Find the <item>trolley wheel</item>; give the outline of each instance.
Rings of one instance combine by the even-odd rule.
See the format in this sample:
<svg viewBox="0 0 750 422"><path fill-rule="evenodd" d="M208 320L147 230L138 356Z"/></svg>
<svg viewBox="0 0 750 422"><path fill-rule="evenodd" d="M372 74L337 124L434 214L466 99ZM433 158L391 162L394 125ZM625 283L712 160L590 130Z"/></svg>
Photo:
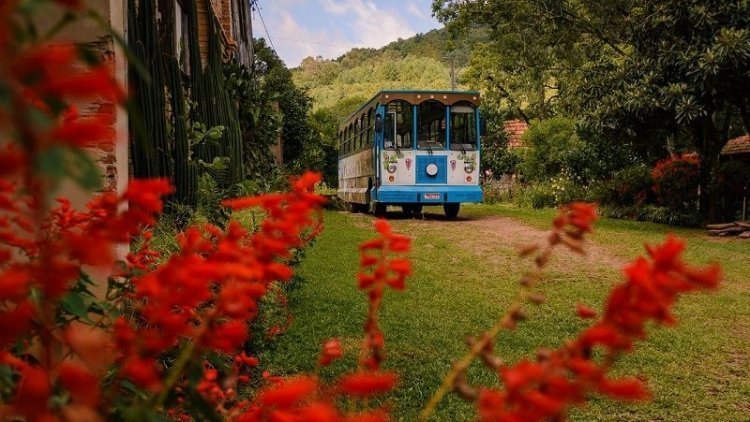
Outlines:
<svg viewBox="0 0 750 422"><path fill-rule="evenodd" d="M408 218L416 216L422 213L422 205L420 204L404 204L406 205L402 205L402 209L404 216Z"/></svg>
<svg viewBox="0 0 750 422"><path fill-rule="evenodd" d="M460 203L447 203L443 205L444 211L446 217L452 219L456 217L458 215L460 207Z"/></svg>
<svg viewBox="0 0 750 422"><path fill-rule="evenodd" d="M387 206L388 205L380 202L375 202L373 208L373 214L378 217L384 217L386 214Z"/></svg>

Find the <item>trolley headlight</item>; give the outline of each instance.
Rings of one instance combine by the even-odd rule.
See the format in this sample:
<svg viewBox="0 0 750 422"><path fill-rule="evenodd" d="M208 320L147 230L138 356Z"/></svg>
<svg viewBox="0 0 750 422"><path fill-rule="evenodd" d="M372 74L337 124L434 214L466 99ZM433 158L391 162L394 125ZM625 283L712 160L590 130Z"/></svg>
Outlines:
<svg viewBox="0 0 750 422"><path fill-rule="evenodd" d="M387 167L387 171L390 173L395 173L397 169L397 165L394 163L390 163Z"/></svg>
<svg viewBox="0 0 750 422"><path fill-rule="evenodd" d="M473 173L475 170L474 164L470 163L466 163L464 166L464 169L466 173Z"/></svg>

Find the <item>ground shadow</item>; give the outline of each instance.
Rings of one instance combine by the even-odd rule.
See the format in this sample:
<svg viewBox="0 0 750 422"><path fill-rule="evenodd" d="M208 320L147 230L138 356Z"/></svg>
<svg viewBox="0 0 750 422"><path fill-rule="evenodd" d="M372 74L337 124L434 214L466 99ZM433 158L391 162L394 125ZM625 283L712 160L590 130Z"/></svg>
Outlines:
<svg viewBox="0 0 750 422"><path fill-rule="evenodd" d="M453 222L472 221L474 218L467 217L460 214L454 218L449 218L444 215L440 209L431 210L427 209L418 214L406 214L397 208L393 209L389 209L382 217L388 220L400 221L401 220L419 220L432 221ZM371 212L368 215L375 217Z"/></svg>

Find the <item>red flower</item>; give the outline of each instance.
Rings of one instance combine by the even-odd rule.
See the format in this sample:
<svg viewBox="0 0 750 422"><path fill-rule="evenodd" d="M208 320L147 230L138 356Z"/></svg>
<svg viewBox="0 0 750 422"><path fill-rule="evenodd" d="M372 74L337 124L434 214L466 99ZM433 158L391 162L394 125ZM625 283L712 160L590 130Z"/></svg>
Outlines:
<svg viewBox="0 0 750 422"><path fill-rule="evenodd" d="M129 358L121 365L120 372L121 376L131 381L135 384L143 388L154 391L158 390L161 386L161 378L154 361L149 359L134 356Z"/></svg>
<svg viewBox="0 0 750 422"><path fill-rule="evenodd" d="M95 144L109 144L114 142L115 138L114 128L110 126L111 122L111 117L101 116L66 122L56 127L52 132L50 136L53 140L70 146L83 148Z"/></svg>
<svg viewBox="0 0 750 422"><path fill-rule="evenodd" d="M21 335L29 331L36 308L28 300L23 300L11 310L0 312L0 349L4 351L6 347L15 341Z"/></svg>
<svg viewBox="0 0 750 422"><path fill-rule="evenodd" d="M672 235L668 235L664 243L663 244L654 246L646 245L648 253L653 260L655 265L660 269L670 269L678 265L679 259L685 248L684 242Z"/></svg>
<svg viewBox="0 0 750 422"><path fill-rule="evenodd" d="M627 379L615 380L603 379L598 385L598 391L602 393L621 400L641 401L650 398L650 394L641 380L637 379Z"/></svg>
<svg viewBox="0 0 750 422"><path fill-rule="evenodd" d="M170 184L169 180L165 179L136 179L130 181L127 190L123 196L124 200L129 201L130 205L152 214L159 213L162 211L162 205L161 196L168 194L173 192L173 188Z"/></svg>
<svg viewBox="0 0 750 422"><path fill-rule="evenodd" d="M585 305L579 303L579 304L576 305L576 313L580 318L587 319L595 318L597 316L597 312L593 309Z"/></svg>
<svg viewBox="0 0 750 422"><path fill-rule="evenodd" d="M389 262L389 266L391 270L403 276L407 276L411 275L412 271L411 266L411 262L407 259L393 259Z"/></svg>
<svg viewBox="0 0 750 422"><path fill-rule="evenodd" d="M100 397L99 380L87 369L79 363L69 361L65 361L58 368L59 379L64 388L69 391L74 400L89 407L95 407L99 405L100 401Z"/></svg>
<svg viewBox="0 0 750 422"><path fill-rule="evenodd" d="M503 383L507 391L510 393L518 391L533 382L539 379L543 374L543 369L539 364L524 360L511 367L502 369L501 372Z"/></svg>
<svg viewBox="0 0 750 422"><path fill-rule="evenodd" d="M477 405L479 416L479 420L489 422L503 420L506 416L504 409L505 398L503 393L494 389L480 389Z"/></svg>
<svg viewBox="0 0 750 422"><path fill-rule="evenodd" d="M368 372L361 371L352 374L346 375L338 381L338 388L344 394L360 397L365 397L385 393L393 389L397 381L397 375L390 373Z"/></svg>
<svg viewBox="0 0 750 422"><path fill-rule="evenodd" d="M319 364L322 366L326 366L335 360L341 358L343 354L340 341L337 339L332 339L325 342L323 346L323 350L319 359Z"/></svg>
<svg viewBox="0 0 750 422"><path fill-rule="evenodd" d="M314 422L330 422L339 421L342 419L336 407L329 403L321 403L317 402L305 407L299 411L299 416L294 420Z"/></svg>
<svg viewBox="0 0 750 422"><path fill-rule="evenodd" d="M238 365L248 366L253 367L257 367L259 363L259 361L256 357L250 356L249 356L243 351L241 354L236 356L235 359L235 363Z"/></svg>
<svg viewBox="0 0 750 422"><path fill-rule="evenodd" d="M28 286L31 281L31 275L28 269L18 266L6 269L4 272L0 273L0 302L2 301L9 300L15 302L19 301L26 297L28 292Z"/></svg>
<svg viewBox="0 0 750 422"><path fill-rule="evenodd" d="M205 342L208 347L225 352L232 352L240 349L248 337L248 328L245 320L234 320L219 325L213 328L209 334L205 336Z"/></svg>
<svg viewBox="0 0 750 422"><path fill-rule="evenodd" d="M287 408L297 403L306 399L318 389L318 383L315 378L307 377L298 377L283 381L279 384L263 390L259 395L259 402L267 406L274 406L282 408Z"/></svg>
<svg viewBox="0 0 750 422"><path fill-rule="evenodd" d="M17 385L17 391L13 402L13 406L16 411L32 420L41 419L48 414L46 404L52 392L52 388L49 378L49 374L41 368L36 367L24 364L17 368L20 374L20 379Z"/></svg>

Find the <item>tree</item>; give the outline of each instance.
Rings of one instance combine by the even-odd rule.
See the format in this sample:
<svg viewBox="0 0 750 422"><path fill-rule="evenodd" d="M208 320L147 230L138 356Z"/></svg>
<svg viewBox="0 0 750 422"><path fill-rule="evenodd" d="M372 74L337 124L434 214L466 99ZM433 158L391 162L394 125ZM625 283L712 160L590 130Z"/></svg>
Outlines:
<svg viewBox="0 0 750 422"><path fill-rule="evenodd" d="M546 118L556 113L557 109L567 107L565 94L580 76L579 70L583 64L606 51L620 53L618 29L623 27L623 18L616 13L627 4L628 0L614 0L603 6L601 1L491 0L479 2L467 2L459 0L434 0L433 7L436 16L453 31L466 33L486 31L487 40L476 44L465 78L467 83L482 91L486 102L512 115L522 118L528 122L533 118Z"/></svg>
<svg viewBox="0 0 750 422"><path fill-rule="evenodd" d="M628 53L625 59L603 57L589 69L585 86L581 86L582 110L593 124L603 127L629 129L641 122L649 122L676 135L685 134L701 158L701 189L700 208L703 216L709 220L716 219L717 192L715 184L720 152L733 133L750 130L750 36L750 3L745 1L736 2L687 0L642 1L630 10L629 29L624 35Z"/></svg>
<svg viewBox="0 0 750 422"><path fill-rule="evenodd" d="M283 158L284 163L290 163L300 156L304 144L309 136L311 129L307 119L307 115L312 106L312 101L305 91L295 85L291 72L273 50L266 45L264 39L255 39L255 56L254 71L257 77L261 82L267 92L272 93L278 102L278 107L283 116L282 123L282 136L284 149Z"/></svg>
<svg viewBox="0 0 750 422"><path fill-rule="evenodd" d="M490 0L479 2L452 0L434 0L434 10L441 20L458 28L482 25L490 30L490 40L472 64L477 82L488 90L490 99L498 97L524 115L546 117L547 113L563 110L569 115L577 116L614 142L626 136L653 160L665 155L670 144L684 142L701 155L701 212L707 219L714 219L716 202L714 184L720 151L732 133L750 128L750 74L747 70L750 59L750 1L729 2L717 0L616 0L605 3L597 0Z"/></svg>

